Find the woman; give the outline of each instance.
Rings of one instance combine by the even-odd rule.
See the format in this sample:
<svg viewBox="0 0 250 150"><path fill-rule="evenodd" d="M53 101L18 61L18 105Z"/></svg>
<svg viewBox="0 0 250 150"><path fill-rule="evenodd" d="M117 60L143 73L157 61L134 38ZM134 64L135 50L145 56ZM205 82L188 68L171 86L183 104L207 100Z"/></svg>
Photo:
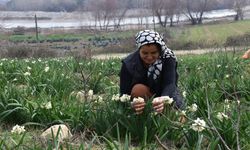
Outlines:
<svg viewBox="0 0 250 150"><path fill-rule="evenodd" d="M137 50L133 53L128 56L122 61L122 65L120 73L120 94L126 94L131 95L132 98L137 97L142 97L147 100L153 96L155 97L168 96L174 99L175 105L178 109L183 107L183 102L181 97L177 88L177 84L178 76L176 69L177 69L177 64L176 57L172 51L166 47L162 37L157 32L150 30L139 31L136 36L136 40ZM137 102L132 104L133 109L139 114L143 112L145 106L145 102ZM153 103L153 107L156 112L161 113L164 108L164 101L157 102Z"/></svg>

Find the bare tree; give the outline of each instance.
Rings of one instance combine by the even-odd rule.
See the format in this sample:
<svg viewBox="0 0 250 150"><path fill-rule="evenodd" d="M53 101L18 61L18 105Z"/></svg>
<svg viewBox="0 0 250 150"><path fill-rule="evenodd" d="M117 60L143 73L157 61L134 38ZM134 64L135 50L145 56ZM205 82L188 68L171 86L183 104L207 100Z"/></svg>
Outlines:
<svg viewBox="0 0 250 150"><path fill-rule="evenodd" d="M155 14L159 21L159 23L162 27L166 27L168 19L170 20L170 26L173 26L174 18L176 16L179 14L180 14L180 0L152 0L152 8L153 14L154 16Z"/></svg>
<svg viewBox="0 0 250 150"><path fill-rule="evenodd" d="M132 0L118 0L117 8L116 10L116 14L115 12L113 17L114 21L114 29L118 29L120 28L120 24L121 22L124 18L126 13L130 6Z"/></svg>
<svg viewBox="0 0 250 150"><path fill-rule="evenodd" d="M95 19L96 25L96 27L98 23L101 30L107 30L110 22L114 15L117 8L117 0L94 0L96 1L89 0L87 4L86 4L88 8L92 13Z"/></svg>
<svg viewBox="0 0 250 150"><path fill-rule="evenodd" d="M170 2L166 5L169 7L167 7L170 20L170 25L172 28L174 21L173 23L174 19L173 21L174 17L178 18L176 17L179 16L181 11L180 2L180 0L170 0L167 2Z"/></svg>
<svg viewBox="0 0 250 150"><path fill-rule="evenodd" d="M162 27L166 27L167 23L168 15L168 11L166 10L167 2L164 0L153 0L152 3L152 9L154 13L158 19L159 23Z"/></svg>
<svg viewBox="0 0 250 150"><path fill-rule="evenodd" d="M149 15L152 13L148 11L149 9L150 7L151 9L151 0L137 0L134 2L136 7L134 8L137 8L135 13L136 13L137 18L139 26L137 27L143 27L145 24L146 28L148 28L149 22Z"/></svg>
<svg viewBox="0 0 250 150"><path fill-rule="evenodd" d="M234 3L233 7L236 13L236 14L234 18L235 21L242 20L243 20L244 16L243 8L244 10L244 8L247 4L247 0L235 0Z"/></svg>
<svg viewBox="0 0 250 150"><path fill-rule="evenodd" d="M189 19L193 25L198 24L202 24L204 12L209 10L209 2L212 2L212 0L208 1L210 0L182 0L182 4L184 12L184 13Z"/></svg>
<svg viewBox="0 0 250 150"><path fill-rule="evenodd" d="M250 0L216 0L217 4L218 7L219 5L219 8L224 9L233 9L236 13L236 15L234 17L235 22L236 21L245 19L244 18L244 7L248 5L249 5L250 1Z"/></svg>

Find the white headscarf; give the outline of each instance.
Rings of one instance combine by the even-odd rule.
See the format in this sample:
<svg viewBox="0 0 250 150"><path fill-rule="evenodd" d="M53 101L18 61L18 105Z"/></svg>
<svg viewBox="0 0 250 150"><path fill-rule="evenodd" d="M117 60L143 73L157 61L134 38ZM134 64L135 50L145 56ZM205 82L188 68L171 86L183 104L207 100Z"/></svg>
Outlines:
<svg viewBox="0 0 250 150"><path fill-rule="evenodd" d="M163 40L163 38L159 33L152 30L145 30L138 32L136 35L136 41L137 49L139 50L141 46L148 44L156 43L160 45L161 45L161 51L160 58L155 61L154 63L149 66L148 71L148 77L152 77L155 80L157 80L162 70L162 60L165 59L172 57L172 58L176 59L176 57L172 51L168 48Z"/></svg>

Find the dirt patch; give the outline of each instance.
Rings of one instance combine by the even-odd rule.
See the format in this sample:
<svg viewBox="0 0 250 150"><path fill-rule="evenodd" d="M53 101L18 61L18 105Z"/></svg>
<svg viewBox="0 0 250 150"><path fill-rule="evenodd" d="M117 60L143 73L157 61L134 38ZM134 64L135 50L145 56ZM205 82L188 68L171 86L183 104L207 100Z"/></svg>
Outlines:
<svg viewBox="0 0 250 150"><path fill-rule="evenodd" d="M233 48L228 48L225 50L224 48L224 50L220 48L216 49L204 49L188 50L178 50L173 52L178 56L179 55L193 55L202 54L214 52L225 51L233 51ZM96 59L107 59L118 58L122 58L126 57L129 53L113 53L109 54L105 54L93 55L93 58Z"/></svg>

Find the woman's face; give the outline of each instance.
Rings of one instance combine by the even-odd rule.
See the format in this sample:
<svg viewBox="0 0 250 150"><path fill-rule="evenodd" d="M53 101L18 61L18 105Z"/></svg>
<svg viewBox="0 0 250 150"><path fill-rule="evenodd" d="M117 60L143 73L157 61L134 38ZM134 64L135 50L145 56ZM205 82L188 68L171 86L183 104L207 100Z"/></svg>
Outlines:
<svg viewBox="0 0 250 150"><path fill-rule="evenodd" d="M140 49L139 51L140 55L141 58L145 65L149 65L154 63L159 57L160 56L160 52L159 47L155 44L146 44L148 45L143 45Z"/></svg>

